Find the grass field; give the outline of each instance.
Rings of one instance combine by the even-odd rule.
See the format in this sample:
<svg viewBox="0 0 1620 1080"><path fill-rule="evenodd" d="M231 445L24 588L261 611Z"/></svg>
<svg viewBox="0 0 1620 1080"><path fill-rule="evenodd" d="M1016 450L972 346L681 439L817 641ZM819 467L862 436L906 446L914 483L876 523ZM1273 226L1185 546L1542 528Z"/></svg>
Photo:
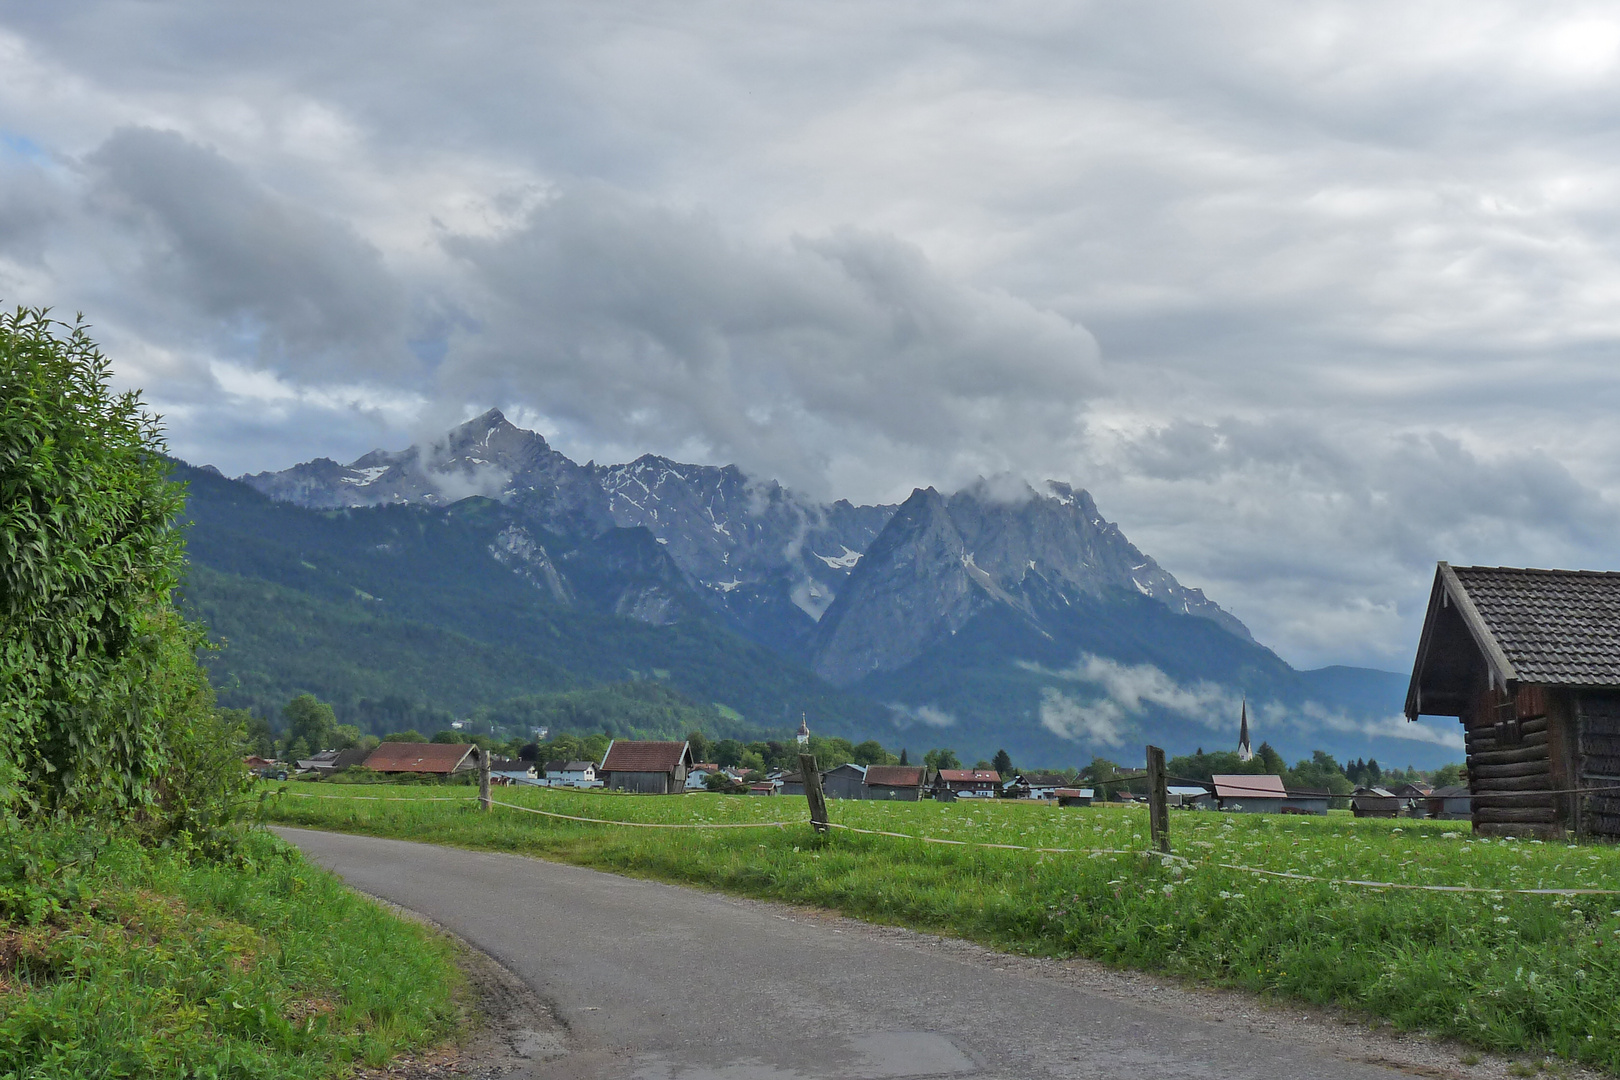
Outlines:
<svg viewBox="0 0 1620 1080"><path fill-rule="evenodd" d="M308 1078L347 1074L353 1062L381 1065L402 1051L438 1043L466 1018L457 991L462 982L445 940L356 895L275 837L255 831L228 860L204 860L171 850L153 851L88 830L12 827L0 864L0 1078Z"/></svg>
<svg viewBox="0 0 1620 1080"><path fill-rule="evenodd" d="M948 933L1013 951L1056 956L1076 955L1363 1011L1407 1028L1448 1034L1496 1051L1575 1058L1620 1073L1620 895L1520 895L1509 889L1620 889L1620 848L1472 837L1467 823L1172 813L1173 860L1146 854L1146 811L1118 807L1070 808L1002 802L917 803L833 802L835 824L975 843L1072 849L1064 854L944 845L836 830L824 840L810 831L803 799L698 795L666 798L514 788L496 789L500 801L582 817L701 826L783 820L784 828L645 829L558 820L500 807L483 815L460 788L336 787L298 784L292 790L372 799L275 797L267 804L270 819L289 824L533 854L616 871L836 909L862 918ZM1405 891L1271 877L1218 864L1329 878L1472 886L1494 891L1463 893Z"/></svg>

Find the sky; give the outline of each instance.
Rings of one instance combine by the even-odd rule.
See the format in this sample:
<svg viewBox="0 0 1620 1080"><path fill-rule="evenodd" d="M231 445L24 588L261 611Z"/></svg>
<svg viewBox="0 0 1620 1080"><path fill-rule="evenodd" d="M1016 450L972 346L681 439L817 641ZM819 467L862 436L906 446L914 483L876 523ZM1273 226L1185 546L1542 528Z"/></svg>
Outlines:
<svg viewBox="0 0 1620 1080"><path fill-rule="evenodd" d="M178 456L237 474L406 446L495 405L578 460L623 461L650 451L773 477L817 500L898 501L918 485L952 489L1000 473L1085 486L1139 548L1237 615L1292 664L1409 667L1436 562L1620 569L1620 9L1580 3L1350 3L593 3L0 2L0 302L85 313L122 386L142 389Z"/></svg>

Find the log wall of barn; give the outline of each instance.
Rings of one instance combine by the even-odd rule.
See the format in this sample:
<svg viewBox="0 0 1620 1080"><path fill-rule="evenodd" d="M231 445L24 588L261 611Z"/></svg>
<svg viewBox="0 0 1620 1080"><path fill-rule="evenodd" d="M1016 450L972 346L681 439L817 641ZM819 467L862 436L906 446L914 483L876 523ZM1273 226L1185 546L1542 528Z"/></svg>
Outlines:
<svg viewBox="0 0 1620 1080"><path fill-rule="evenodd" d="M1578 736L1575 747L1578 763L1579 786L1583 788L1620 787L1620 695L1588 692L1579 696L1576 713ZM1597 791L1575 796L1580 831L1597 835L1620 836L1620 789L1612 792Z"/></svg>
<svg viewBox="0 0 1620 1080"><path fill-rule="evenodd" d="M1513 695L1491 690L1479 695L1464 721L1469 785L1472 798L1472 821L1476 832L1484 834L1551 834L1570 824L1548 791L1569 785L1557 782L1562 769L1549 744L1565 745L1566 718L1555 714L1568 711L1563 701L1555 701L1541 686L1522 686Z"/></svg>

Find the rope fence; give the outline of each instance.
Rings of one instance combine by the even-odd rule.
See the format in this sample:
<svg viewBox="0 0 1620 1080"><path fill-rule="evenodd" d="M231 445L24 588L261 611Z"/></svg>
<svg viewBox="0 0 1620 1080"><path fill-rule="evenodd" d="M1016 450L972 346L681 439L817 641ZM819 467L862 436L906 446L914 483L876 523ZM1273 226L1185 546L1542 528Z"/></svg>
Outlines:
<svg viewBox="0 0 1620 1080"><path fill-rule="evenodd" d="M1234 863L1197 861L1182 856L1146 849L1080 848L1047 847L930 837L885 830L867 829L830 821L828 828L856 834L885 837L935 845L1030 852L1038 854L1105 855L1141 855L1192 869L1212 867L1277 879L1362 888L1465 894L1559 896L1620 896L1620 889L1574 888L1499 888L1486 886L1417 884L1360 879L1328 878L1291 871L1276 871ZM564 814L491 799L491 805L550 818L583 823L638 828L689 830L780 828L812 824L808 819L761 822L703 822L669 823L639 822ZM275 794L318 799L404 803L477 801L478 796L436 796L410 797L350 796L282 791Z"/></svg>

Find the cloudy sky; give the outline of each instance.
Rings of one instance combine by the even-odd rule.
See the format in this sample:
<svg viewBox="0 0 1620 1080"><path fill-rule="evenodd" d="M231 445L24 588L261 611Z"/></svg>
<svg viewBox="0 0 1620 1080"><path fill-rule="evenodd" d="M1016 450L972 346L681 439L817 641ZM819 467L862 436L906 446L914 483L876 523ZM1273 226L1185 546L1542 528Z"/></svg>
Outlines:
<svg viewBox="0 0 1620 1080"><path fill-rule="evenodd" d="M540 3L0 3L0 301L86 312L124 385L143 388L180 456L237 473L403 445L495 404L578 459L623 460L649 450L778 477L813 496L885 501L1003 471L1081 484L1146 552L1235 612L1290 662L1408 665L1435 561L1620 568L1620 13L1612 5L1455 3L991 4Z"/></svg>

